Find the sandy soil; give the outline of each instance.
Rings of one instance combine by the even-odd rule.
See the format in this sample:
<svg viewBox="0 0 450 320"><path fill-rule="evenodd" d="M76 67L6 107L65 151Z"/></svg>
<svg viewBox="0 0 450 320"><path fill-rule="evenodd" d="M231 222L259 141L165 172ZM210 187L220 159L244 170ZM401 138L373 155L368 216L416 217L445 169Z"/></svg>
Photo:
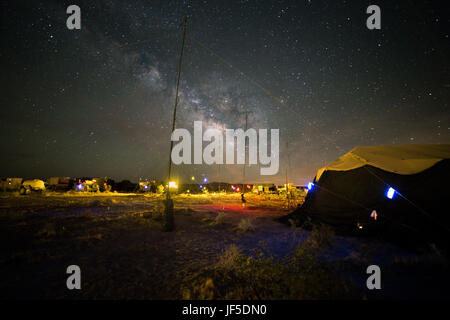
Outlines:
<svg viewBox="0 0 450 320"><path fill-rule="evenodd" d="M300 230L280 223L275 220L289 212L285 200L277 197L248 196L246 205L242 205L239 195L209 195L175 196L175 232L162 232L161 227L162 197L137 194L108 194L90 195L49 193L41 195L21 196L13 194L0 194L0 270L2 277L0 284L1 298L154 299L177 299L181 297L180 284L185 277L202 268L214 264L225 248L233 244L237 245L249 254L263 241L271 252L283 257L308 236L308 231ZM392 245L372 240L348 238L335 236L333 253L341 261L362 261L363 257L370 256L368 263L377 264L389 271L384 274L385 289L378 293L364 292L366 270L360 270L350 276L360 283L363 292L361 297L392 298L442 297L446 283L439 280L440 276L448 271L447 264L430 252L410 252ZM82 290L69 291L66 287L66 267L72 264L80 266L82 273ZM250 219L255 231L240 232L237 225L244 219ZM220 212L224 217L222 223L215 226L214 221Z"/></svg>

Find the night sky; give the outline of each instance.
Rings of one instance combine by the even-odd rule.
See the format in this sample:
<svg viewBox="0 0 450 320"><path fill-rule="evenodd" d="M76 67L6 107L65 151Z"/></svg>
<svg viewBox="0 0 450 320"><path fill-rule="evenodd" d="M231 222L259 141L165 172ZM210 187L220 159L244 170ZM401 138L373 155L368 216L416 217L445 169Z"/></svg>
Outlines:
<svg viewBox="0 0 450 320"><path fill-rule="evenodd" d="M248 182L284 182L287 167L290 183L303 184L312 179L318 169L358 145L434 143L450 143L449 88L449 16L444 1L244 1L125 1L4 1L2 5L1 94L0 129L2 154L0 175L4 177L45 178L51 176L108 176L117 180L147 178L166 179L171 125L174 102L178 60L181 47L183 15L187 12L188 24L176 126L193 131L193 121L202 120L208 126L236 129L245 126L244 111L249 110L248 126L254 128L280 128L280 170L277 176L260 176L258 164L246 169ZM175 175L184 181L205 175L210 181L219 180L218 165L174 166ZM381 30L368 30L366 9L371 3L381 6ZM242 182L242 165L220 166L220 181ZM81 30L68 30L66 9L71 3L81 7Z"/></svg>

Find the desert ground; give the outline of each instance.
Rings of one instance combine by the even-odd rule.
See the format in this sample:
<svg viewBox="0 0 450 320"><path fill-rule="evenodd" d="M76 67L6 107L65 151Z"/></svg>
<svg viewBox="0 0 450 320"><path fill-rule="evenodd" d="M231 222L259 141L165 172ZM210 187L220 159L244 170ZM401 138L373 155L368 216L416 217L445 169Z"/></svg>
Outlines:
<svg viewBox="0 0 450 320"><path fill-rule="evenodd" d="M174 195L175 231L162 232L163 195L107 193L109 194L57 193L48 192L23 196L13 193L0 193L0 294L1 298L24 299L350 299L385 299L448 298L448 259L432 248L407 249L372 238L360 239L336 235L328 228L308 231L281 223L276 219L291 212L284 198L277 196L246 195L247 203L242 205L239 194ZM368 290L366 286L366 268L373 264L380 266L382 273L382 290ZM66 286L66 267L77 264L81 269L81 290L68 290Z"/></svg>

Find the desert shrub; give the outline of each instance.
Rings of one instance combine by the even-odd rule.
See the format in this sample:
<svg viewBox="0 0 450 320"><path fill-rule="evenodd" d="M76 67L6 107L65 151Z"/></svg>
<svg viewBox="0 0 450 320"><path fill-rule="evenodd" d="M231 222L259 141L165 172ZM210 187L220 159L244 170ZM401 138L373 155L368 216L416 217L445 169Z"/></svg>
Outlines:
<svg viewBox="0 0 450 320"><path fill-rule="evenodd" d="M159 221L163 220L164 216L164 212L165 208L164 205L164 201L158 201L153 209L151 213L151 218L154 220Z"/></svg>
<svg viewBox="0 0 450 320"><path fill-rule="evenodd" d="M233 270L235 266L235 263L241 254L241 249L237 246L233 244L226 248L220 256L216 266L218 269L229 270Z"/></svg>
<svg viewBox="0 0 450 320"><path fill-rule="evenodd" d="M51 237L56 235L57 233L56 226L52 223L46 223L36 234L36 236L41 237Z"/></svg>
<svg viewBox="0 0 450 320"><path fill-rule="evenodd" d="M308 237L307 241L309 241L309 245L312 247L327 249L331 248L333 238L335 234L333 230L330 226L326 225L321 225L319 226L315 226L313 227L311 232L310 237Z"/></svg>
<svg viewBox="0 0 450 320"><path fill-rule="evenodd" d="M288 219L289 226L292 228L296 228L297 227L296 224L295 220L290 218L291 219Z"/></svg>
<svg viewBox="0 0 450 320"><path fill-rule="evenodd" d="M193 288L183 288L181 293L182 299L187 300L193 299L204 300L211 300L215 298L215 288L214 283L212 278L207 277L199 281Z"/></svg>
<svg viewBox="0 0 450 320"><path fill-rule="evenodd" d="M352 282L344 277L344 270L342 266L334 263L327 258L327 242L323 240L329 236L329 229L326 235L318 235L320 231L311 234L307 240L302 242L288 255L282 258L264 252L264 248L258 248L251 254L245 254L236 246L229 247L221 254L216 264L204 269L185 279L181 289L183 299L259 299L337 299L354 298L357 292Z"/></svg>
<svg viewBox="0 0 450 320"><path fill-rule="evenodd" d="M242 218L237 227L237 231L241 233L245 233L247 232L254 231L255 229L252 222L249 218L244 218L243 220Z"/></svg>
<svg viewBox="0 0 450 320"><path fill-rule="evenodd" d="M105 201L105 205L109 205L107 206L118 204L119 202L119 200L111 197L112 198L107 198Z"/></svg>
<svg viewBox="0 0 450 320"><path fill-rule="evenodd" d="M211 225L216 226L220 226L225 224L226 216L227 215L223 212L219 212L216 216Z"/></svg>

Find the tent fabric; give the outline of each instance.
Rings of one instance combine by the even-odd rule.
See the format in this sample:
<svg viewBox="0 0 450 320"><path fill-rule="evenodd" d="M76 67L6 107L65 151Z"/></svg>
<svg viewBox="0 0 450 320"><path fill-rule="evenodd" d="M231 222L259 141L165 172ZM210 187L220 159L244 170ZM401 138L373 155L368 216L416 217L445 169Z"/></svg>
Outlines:
<svg viewBox="0 0 450 320"><path fill-rule="evenodd" d="M319 180L323 173L328 170L337 171L345 171L358 168L363 166L368 165L390 172L407 175L408 174L415 174L423 171L431 167L441 160L450 158L450 145L408 145L388 146L358 146L354 148L349 152L338 159L332 162L317 172L316 179Z"/></svg>
<svg viewBox="0 0 450 320"><path fill-rule="evenodd" d="M433 239L437 242L445 243L450 237L450 215L448 215L448 186L450 182L450 145L403 146L358 147L319 171L321 175L316 176L312 190L308 192L304 204L290 215L299 225L308 221L333 225L336 231L343 233L360 234L369 230L375 230L384 234L393 234L398 237L404 232L414 234L414 238L422 238ZM386 192L390 187L394 188L396 193L393 199L387 199ZM374 210L378 213L376 221L371 215Z"/></svg>

